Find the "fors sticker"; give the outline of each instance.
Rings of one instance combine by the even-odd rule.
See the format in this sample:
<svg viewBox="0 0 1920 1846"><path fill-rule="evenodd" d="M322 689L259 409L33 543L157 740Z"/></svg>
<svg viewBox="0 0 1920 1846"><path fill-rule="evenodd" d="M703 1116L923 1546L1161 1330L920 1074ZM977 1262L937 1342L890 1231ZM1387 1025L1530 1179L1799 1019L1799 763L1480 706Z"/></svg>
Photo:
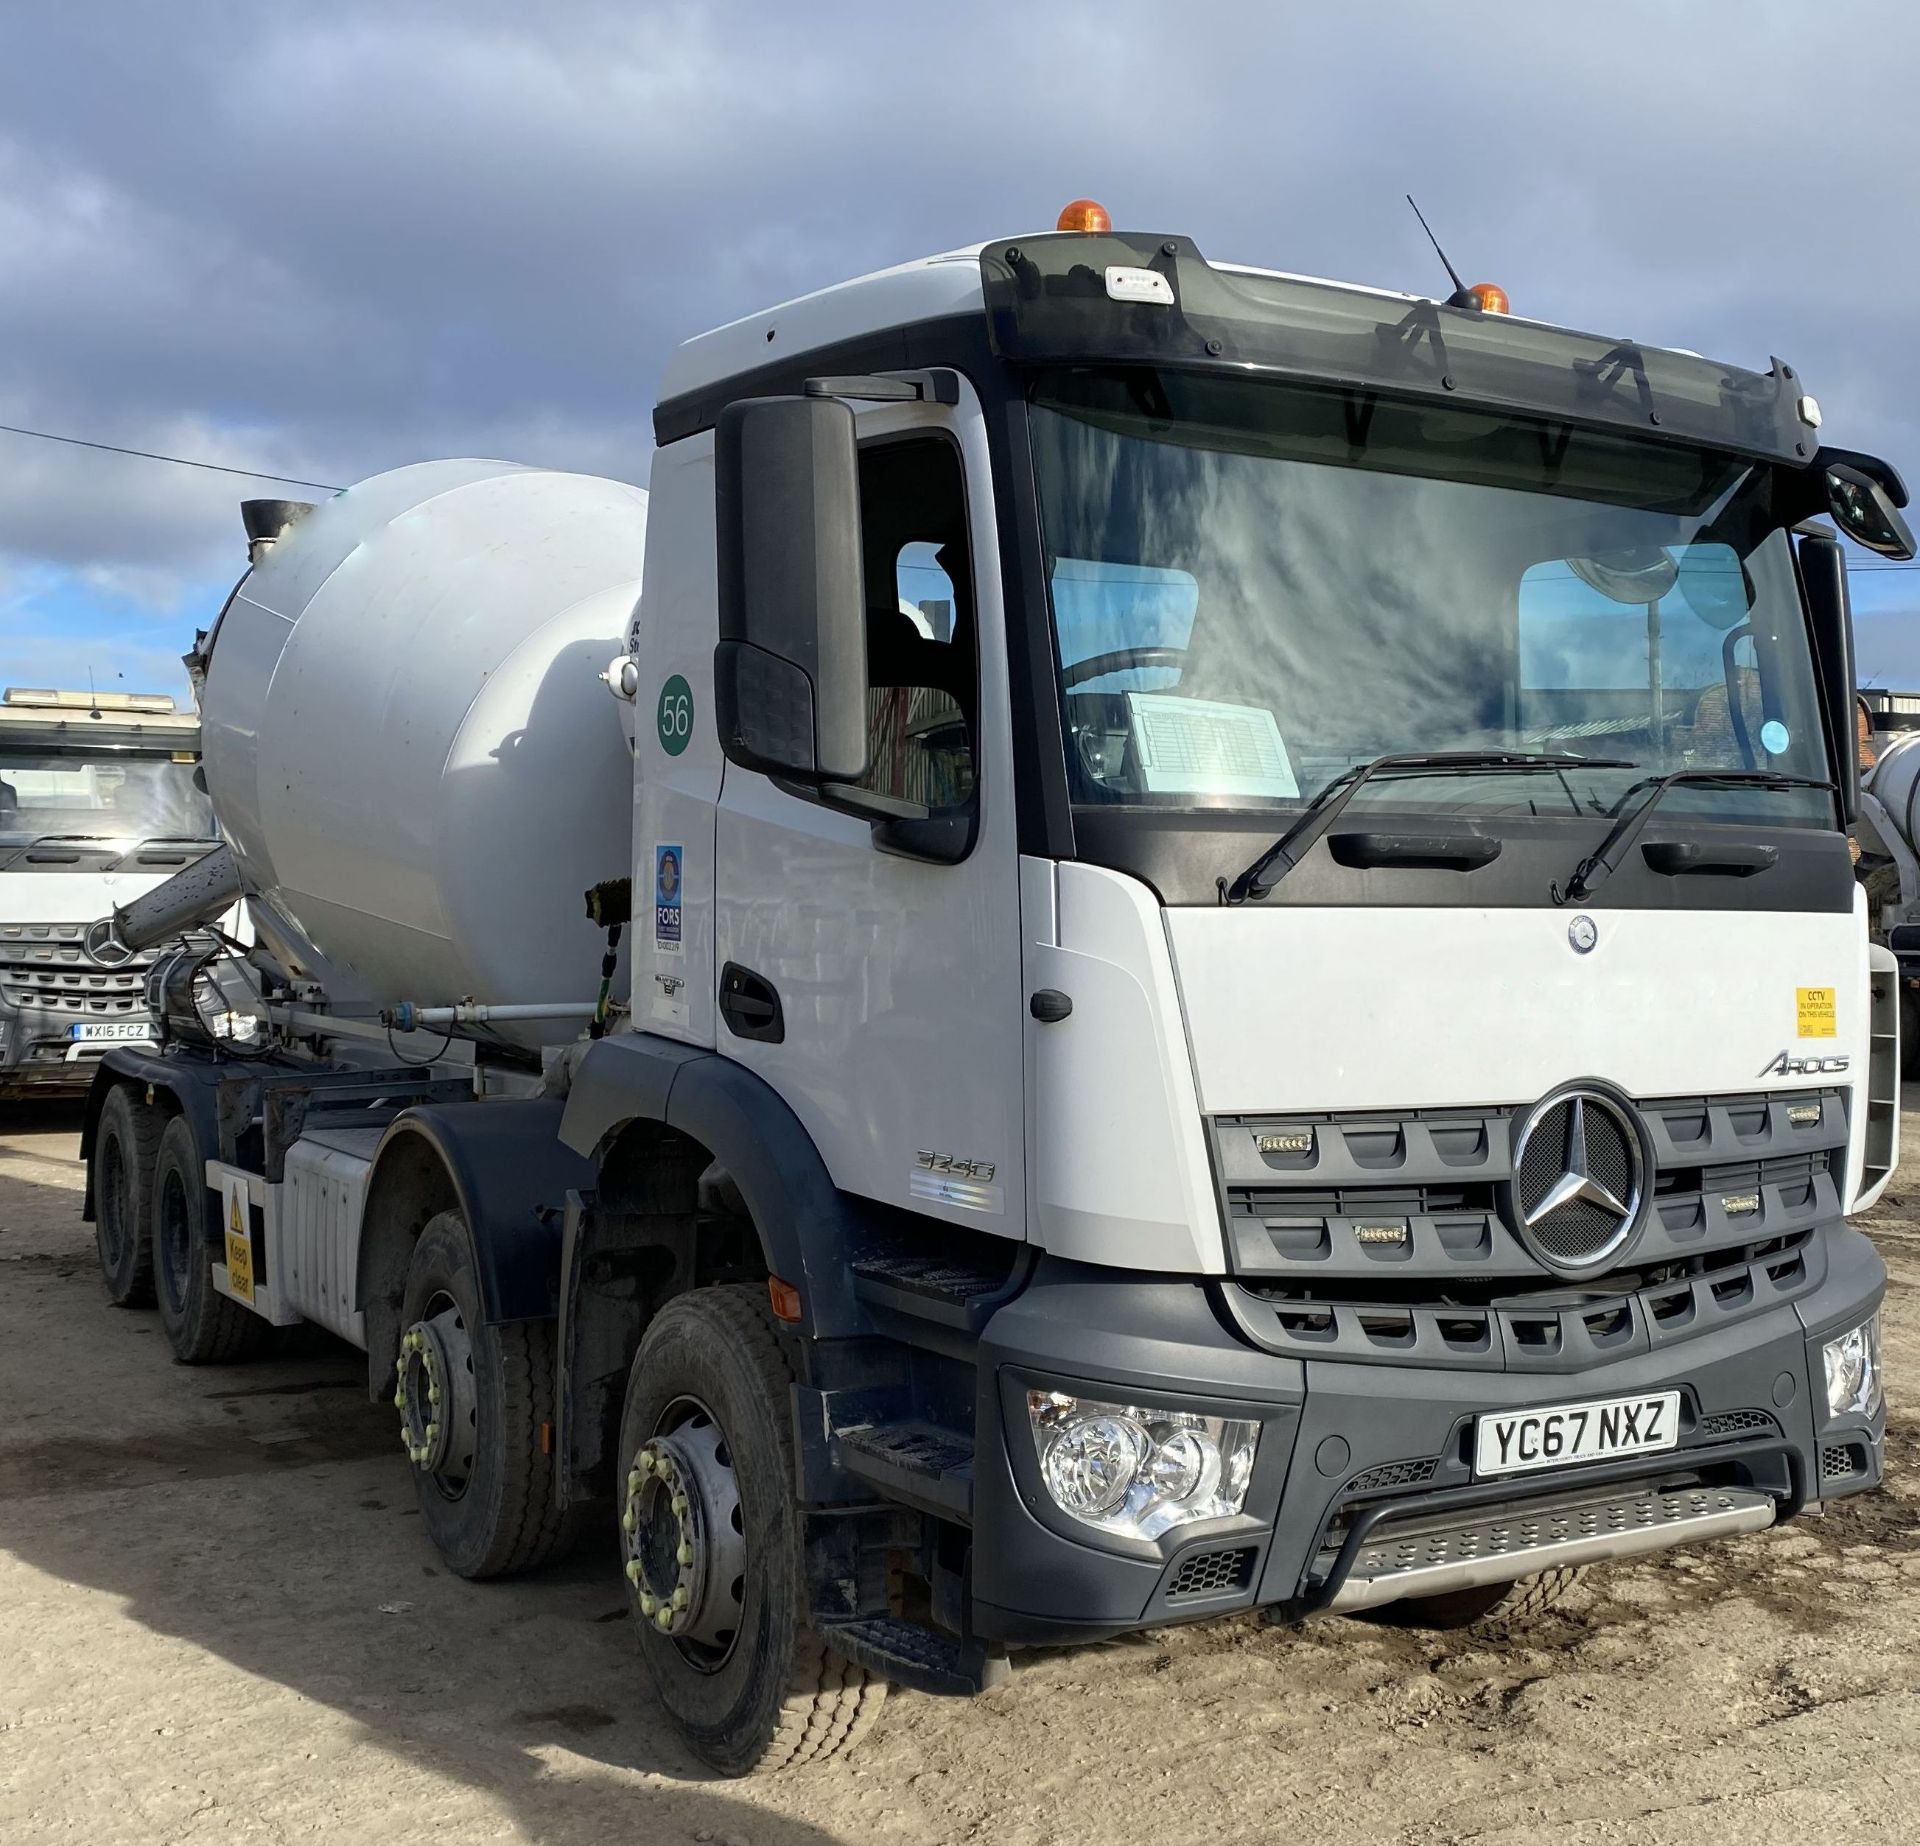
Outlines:
<svg viewBox="0 0 1920 1846"><path fill-rule="evenodd" d="M679 844L657 844L655 850L654 906L655 912L654 945L657 952L679 954L683 948L682 924L683 906L683 846Z"/></svg>

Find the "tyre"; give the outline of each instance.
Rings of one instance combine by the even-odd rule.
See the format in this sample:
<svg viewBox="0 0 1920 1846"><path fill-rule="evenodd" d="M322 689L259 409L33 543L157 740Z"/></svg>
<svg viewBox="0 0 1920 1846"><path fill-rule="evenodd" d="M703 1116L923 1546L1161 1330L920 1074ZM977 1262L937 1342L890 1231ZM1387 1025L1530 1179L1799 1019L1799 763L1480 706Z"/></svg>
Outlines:
<svg viewBox="0 0 1920 1846"><path fill-rule="evenodd" d="M394 1398L426 1528L450 1570L467 1579L486 1579L530 1570L560 1557L571 1545L577 1521L557 1506L553 1443L555 1372L553 1323L486 1324L469 1230L461 1213L447 1210L429 1221L414 1247L402 1299L402 1332Z"/></svg>
<svg viewBox="0 0 1920 1846"><path fill-rule="evenodd" d="M154 1299L154 1273L147 1210L166 1115L141 1099L135 1087L119 1083L109 1094L98 1117L93 1154L93 1179L97 1250L106 1293L115 1305L132 1308L152 1306Z"/></svg>
<svg viewBox="0 0 1920 1846"><path fill-rule="evenodd" d="M1906 984L1904 970L1898 978L1900 995L1899 1009L1900 1053L1901 1077L1910 1080L1920 1077L1920 1003L1916 1003L1914 992Z"/></svg>
<svg viewBox="0 0 1920 1846"><path fill-rule="evenodd" d="M859 1740L877 1716L887 1685L833 1652L810 1626L804 1590L789 1403L793 1372L784 1339L758 1287L726 1285L676 1297L649 1325L632 1368L623 1411L620 1452L626 1473L621 1512L623 1557L646 1667L665 1708L694 1753L715 1771L736 1776L826 1760Z"/></svg>
<svg viewBox="0 0 1920 1846"><path fill-rule="evenodd" d="M195 1138L186 1117L177 1114L168 1119L159 1141L147 1211L156 1300L164 1330L177 1360L187 1365L222 1363L249 1357L260 1350L270 1329L265 1321L238 1302L216 1292L213 1279L213 1252L206 1235L209 1190Z"/></svg>
<svg viewBox="0 0 1920 1846"><path fill-rule="evenodd" d="M1498 1642L1518 1635L1559 1602L1584 1573L1579 1566L1551 1570L1511 1582L1477 1587L1423 1598L1410 1598L1382 1607L1375 1618L1389 1625L1449 1631L1466 1631L1479 1639Z"/></svg>

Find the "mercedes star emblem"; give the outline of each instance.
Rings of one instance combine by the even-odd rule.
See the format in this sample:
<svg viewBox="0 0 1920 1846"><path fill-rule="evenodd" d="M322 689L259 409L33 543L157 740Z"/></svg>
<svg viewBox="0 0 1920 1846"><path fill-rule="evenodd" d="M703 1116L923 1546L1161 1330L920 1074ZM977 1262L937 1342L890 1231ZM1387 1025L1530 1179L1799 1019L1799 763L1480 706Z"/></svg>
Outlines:
<svg viewBox="0 0 1920 1846"><path fill-rule="evenodd" d="M1535 1105L1522 1119L1515 1144L1511 1201L1513 1227L1531 1253L1545 1266L1561 1274L1586 1274L1622 1250L1637 1226L1653 1154L1644 1129L1629 1106L1599 1087L1578 1086L1560 1091Z"/></svg>
<svg viewBox="0 0 1920 1846"><path fill-rule="evenodd" d="M1624 1220L1629 1214L1629 1204L1595 1178L1589 1169L1586 1128L1586 1098L1577 1094L1571 1098L1564 1171L1532 1208L1524 1211L1524 1221L1530 1229L1542 1219L1576 1201L1586 1201Z"/></svg>

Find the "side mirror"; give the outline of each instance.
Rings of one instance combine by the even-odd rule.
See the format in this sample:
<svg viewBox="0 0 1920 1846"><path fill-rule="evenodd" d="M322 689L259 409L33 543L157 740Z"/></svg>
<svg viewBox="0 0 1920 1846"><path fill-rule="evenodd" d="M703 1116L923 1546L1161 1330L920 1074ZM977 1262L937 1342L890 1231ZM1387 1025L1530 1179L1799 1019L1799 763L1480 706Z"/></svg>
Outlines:
<svg viewBox="0 0 1920 1846"><path fill-rule="evenodd" d="M715 706L722 748L729 761L808 785L855 782L866 773L868 748L865 609L854 417L848 404L826 397L744 399L722 409L715 431L719 641L715 653Z"/></svg>
<svg viewBox="0 0 1920 1846"><path fill-rule="evenodd" d="M1914 537L1887 486L1863 469L1845 462L1828 461L1823 470L1830 512L1843 531L1856 542L1881 555L1900 560L1913 559L1916 550Z"/></svg>
<svg viewBox="0 0 1920 1846"><path fill-rule="evenodd" d="M1806 598L1831 758L1845 822L1851 827L1858 815L1860 765L1856 733L1856 688L1844 549L1835 538L1807 532L1798 538L1797 555Z"/></svg>

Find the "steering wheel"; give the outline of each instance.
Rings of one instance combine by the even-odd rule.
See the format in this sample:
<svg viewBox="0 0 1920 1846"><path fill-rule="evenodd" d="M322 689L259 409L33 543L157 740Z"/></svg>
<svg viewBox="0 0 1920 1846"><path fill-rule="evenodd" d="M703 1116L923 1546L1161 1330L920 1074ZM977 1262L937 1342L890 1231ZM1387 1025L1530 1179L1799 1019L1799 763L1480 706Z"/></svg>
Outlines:
<svg viewBox="0 0 1920 1846"><path fill-rule="evenodd" d="M1122 648L1083 659L1062 668L1061 685L1069 689L1085 681L1130 668L1161 667L1181 667L1185 661L1188 649L1161 645Z"/></svg>

